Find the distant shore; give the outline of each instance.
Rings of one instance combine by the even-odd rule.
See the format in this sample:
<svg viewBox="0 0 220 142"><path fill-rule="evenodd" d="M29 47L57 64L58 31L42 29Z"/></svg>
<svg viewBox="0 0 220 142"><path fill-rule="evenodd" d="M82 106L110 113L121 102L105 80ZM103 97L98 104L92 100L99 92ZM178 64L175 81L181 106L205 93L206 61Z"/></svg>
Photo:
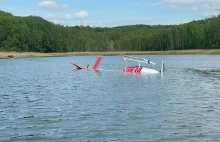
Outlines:
<svg viewBox="0 0 220 142"><path fill-rule="evenodd" d="M50 57L69 56L94 56L98 55L100 56L119 55L172 55L191 54L201 54L216 55L220 55L220 49L211 49L207 50L203 49L199 49L197 50L179 50L161 51L124 51L106 52L75 52L57 53L49 53L31 52L0 52L0 59L6 59L8 55L13 55L17 57L15 58L19 58L36 57Z"/></svg>

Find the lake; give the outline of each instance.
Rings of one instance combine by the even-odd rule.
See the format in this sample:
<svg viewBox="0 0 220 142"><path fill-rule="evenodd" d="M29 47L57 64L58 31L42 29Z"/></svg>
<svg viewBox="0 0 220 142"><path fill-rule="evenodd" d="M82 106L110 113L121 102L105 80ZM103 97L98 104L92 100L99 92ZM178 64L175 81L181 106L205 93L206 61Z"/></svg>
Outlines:
<svg viewBox="0 0 220 142"><path fill-rule="evenodd" d="M99 68L103 71L97 72L84 70L78 71L68 62L72 61L85 68L89 63L92 68L97 56L48 57L32 58L4 59L0 60L0 141L10 142L13 141L66 141L89 142L119 142L123 141L130 142L138 142L153 141L157 142L184 141L197 141L201 142L214 141L220 141L220 55L138 55L138 57L143 57L158 63L151 67L159 70L161 65L161 60L165 62L166 72L162 75L158 74L154 75L146 75L127 73L123 73L124 62L120 56L104 56Z"/></svg>

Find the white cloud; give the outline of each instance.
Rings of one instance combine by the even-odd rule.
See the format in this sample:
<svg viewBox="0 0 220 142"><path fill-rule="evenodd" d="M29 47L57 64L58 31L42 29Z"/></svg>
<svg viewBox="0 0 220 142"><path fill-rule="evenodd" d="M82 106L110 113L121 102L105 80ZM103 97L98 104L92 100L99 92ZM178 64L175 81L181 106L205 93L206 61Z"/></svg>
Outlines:
<svg viewBox="0 0 220 142"><path fill-rule="evenodd" d="M64 8L68 8L70 6L68 4L64 4L60 7Z"/></svg>
<svg viewBox="0 0 220 142"><path fill-rule="evenodd" d="M153 4L154 6L163 5L172 8L188 8L196 12L201 16L205 16L205 17L209 16L216 15L220 14L220 0L161 0L158 2Z"/></svg>
<svg viewBox="0 0 220 142"><path fill-rule="evenodd" d="M192 8L193 11L197 11L199 9L195 6L193 7Z"/></svg>
<svg viewBox="0 0 220 142"><path fill-rule="evenodd" d="M59 15L53 14L48 14L46 18L49 19L53 21L60 21L75 20L83 20L87 18L88 17L88 13L85 11L82 11L72 14Z"/></svg>
<svg viewBox="0 0 220 142"><path fill-rule="evenodd" d="M72 20L73 19L73 15L69 14L65 14L64 17L65 20Z"/></svg>
<svg viewBox="0 0 220 142"><path fill-rule="evenodd" d="M57 24L64 25L65 23L65 21L59 20L51 20L52 23Z"/></svg>
<svg viewBox="0 0 220 142"><path fill-rule="evenodd" d="M67 4L59 5L55 2L50 0L45 0L47 1L43 1L37 4L37 5L39 8L50 9L55 9L68 8L69 6Z"/></svg>
<svg viewBox="0 0 220 142"><path fill-rule="evenodd" d="M73 17L73 18L78 19L84 19L88 17L88 13L85 11L81 11L79 12L74 14Z"/></svg>
<svg viewBox="0 0 220 142"><path fill-rule="evenodd" d="M190 6L195 4L199 2L200 1L201 3L202 0L161 0L159 3L163 4L172 8L176 8L181 7Z"/></svg>

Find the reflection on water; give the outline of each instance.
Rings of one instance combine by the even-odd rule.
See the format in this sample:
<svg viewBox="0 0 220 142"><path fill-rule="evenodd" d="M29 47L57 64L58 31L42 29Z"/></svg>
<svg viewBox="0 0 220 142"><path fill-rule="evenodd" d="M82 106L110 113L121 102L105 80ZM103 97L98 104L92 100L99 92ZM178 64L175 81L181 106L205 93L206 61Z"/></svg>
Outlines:
<svg viewBox="0 0 220 142"><path fill-rule="evenodd" d="M220 122L219 118L220 110L220 69L220 56L210 56L202 55L192 56L188 55L162 56L155 56L151 55L146 57L158 63L162 60L164 60L167 72L163 75L151 75L129 74L123 73L124 63L118 56L104 56L100 67L102 70L98 73L85 70L81 71L77 71L67 62L72 61L80 64L81 66L92 65L97 58L94 56L63 57L39 58L30 58L11 60L0 60L0 141L129 141L133 142L138 141L156 141L160 142L181 141L220 141ZM157 64L154 69L160 68L160 64Z"/></svg>

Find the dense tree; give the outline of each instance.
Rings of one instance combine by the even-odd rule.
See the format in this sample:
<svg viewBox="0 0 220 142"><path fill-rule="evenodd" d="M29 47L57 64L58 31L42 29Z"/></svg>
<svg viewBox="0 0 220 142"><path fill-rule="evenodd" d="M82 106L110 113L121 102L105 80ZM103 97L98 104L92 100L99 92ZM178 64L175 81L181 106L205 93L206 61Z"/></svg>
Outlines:
<svg viewBox="0 0 220 142"><path fill-rule="evenodd" d="M173 50L196 49L207 49L220 48L220 16L214 17L208 19L190 22L185 24L175 25L156 25L152 26L146 25L118 26L120 27L107 28L83 26L65 26L54 24L36 16L18 17L12 15L12 14L0 11L0 51L8 51L53 52L72 52L79 51L83 52L88 51L94 52L95 51L138 51Z"/></svg>

